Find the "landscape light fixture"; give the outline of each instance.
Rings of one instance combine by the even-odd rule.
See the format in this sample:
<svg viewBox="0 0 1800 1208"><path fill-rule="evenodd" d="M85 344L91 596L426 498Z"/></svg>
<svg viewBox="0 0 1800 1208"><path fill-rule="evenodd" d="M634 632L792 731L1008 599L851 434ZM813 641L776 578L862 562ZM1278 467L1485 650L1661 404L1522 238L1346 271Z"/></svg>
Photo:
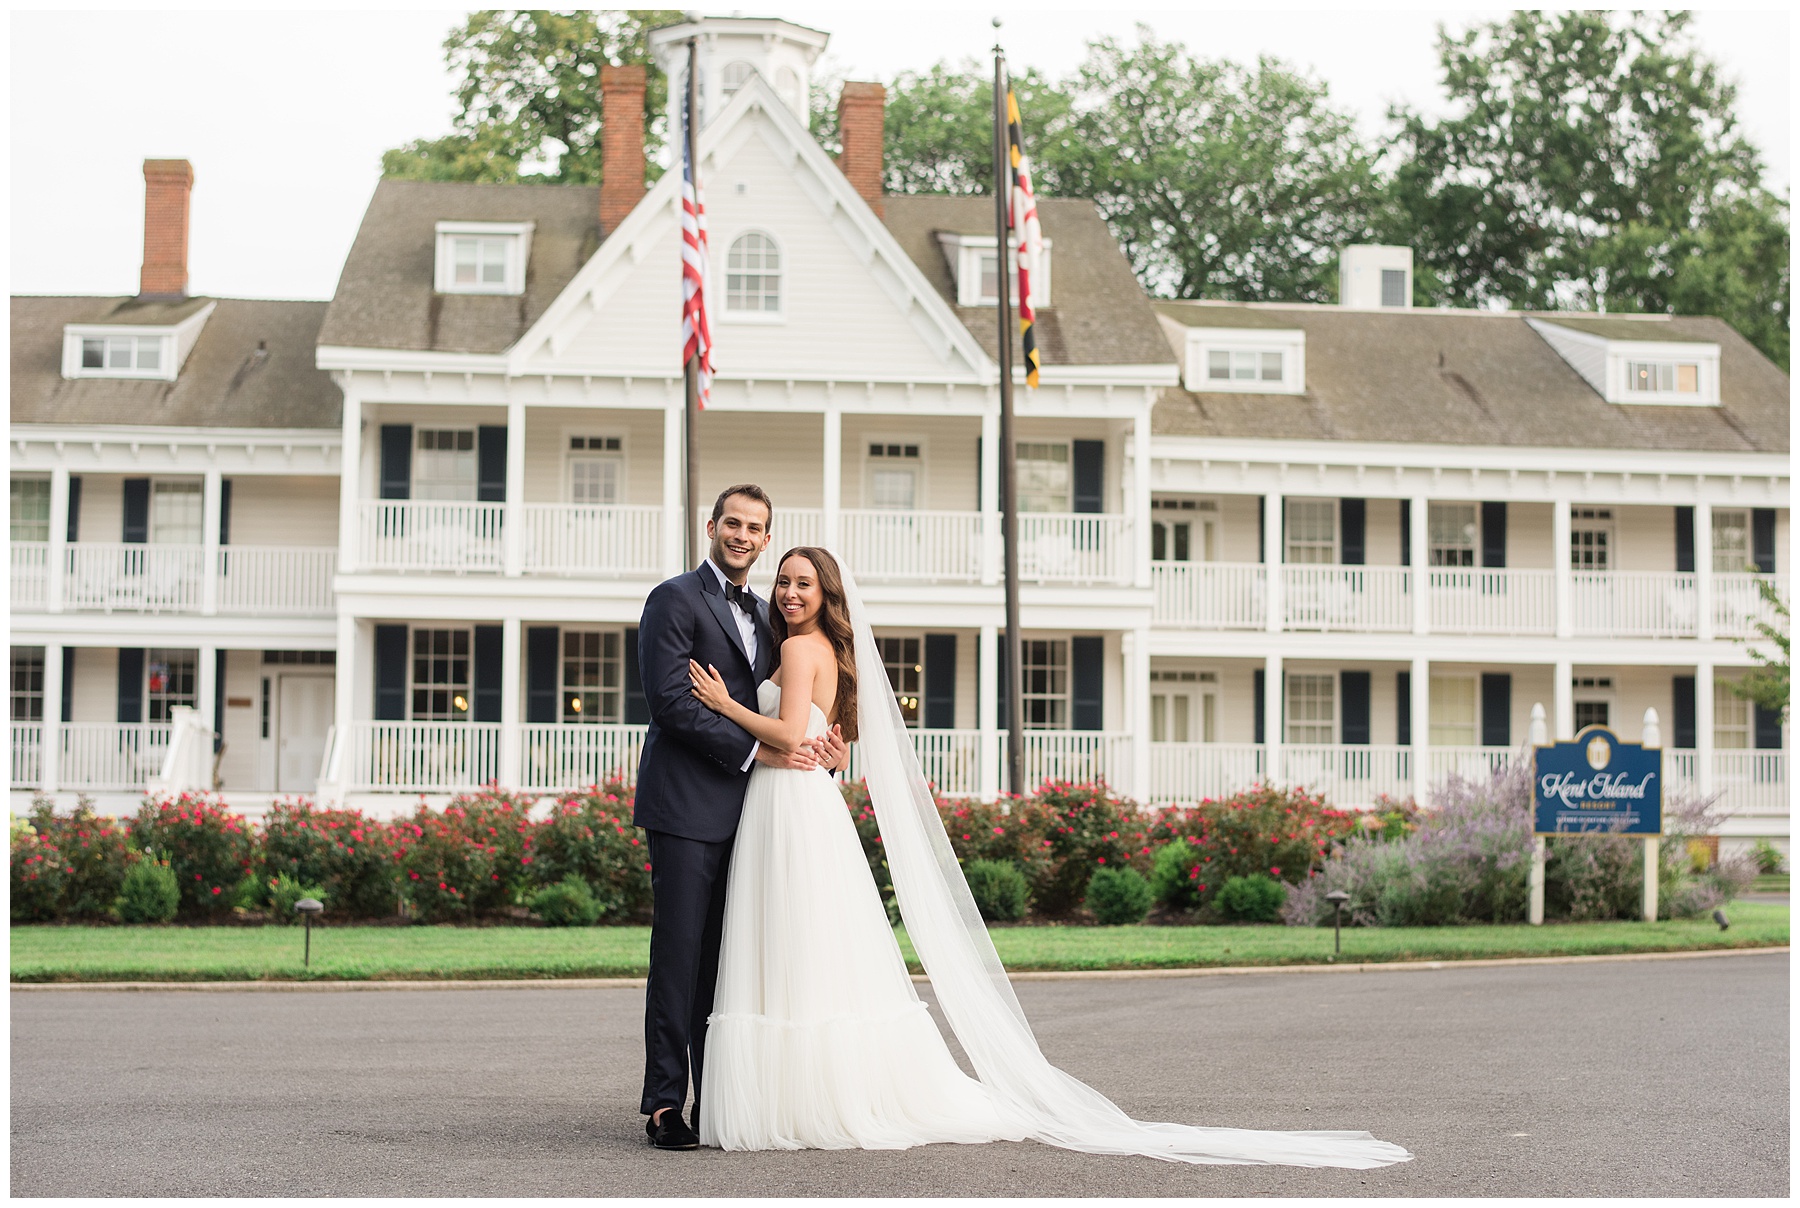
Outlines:
<svg viewBox="0 0 1800 1208"><path fill-rule="evenodd" d="M1341 953L1341 915L1344 904L1349 901L1350 895L1342 890L1335 890L1325 895L1327 901L1332 903L1334 908L1334 957Z"/></svg>
<svg viewBox="0 0 1800 1208"><path fill-rule="evenodd" d="M295 903L294 909L302 915L305 926L305 943L303 965L308 968L310 964L310 930L313 916L322 912L323 906L319 900L310 897L301 899Z"/></svg>
<svg viewBox="0 0 1800 1208"><path fill-rule="evenodd" d="M1716 909L1712 913L1712 918L1718 925L1721 931L1728 930L1730 923L1723 909Z"/></svg>

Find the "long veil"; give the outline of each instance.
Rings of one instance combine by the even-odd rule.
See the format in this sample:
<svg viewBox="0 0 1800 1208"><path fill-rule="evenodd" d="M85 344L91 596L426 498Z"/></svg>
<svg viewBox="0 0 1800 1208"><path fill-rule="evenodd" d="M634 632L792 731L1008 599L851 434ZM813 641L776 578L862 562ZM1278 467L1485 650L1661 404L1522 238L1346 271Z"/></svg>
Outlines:
<svg viewBox="0 0 1800 1208"><path fill-rule="evenodd" d="M1372 1168L1411 1159L1405 1148L1353 1131L1275 1132L1136 1121L1096 1090L1049 1063L1041 1051L972 898L892 693L886 690L887 673L854 577L839 561L854 629L857 682L868 687L857 694L860 758L895 891L908 934L944 1014L981 1081L1005 1108L1031 1122L1034 1138L1059 1147L1092 1153L1136 1155L1197 1164L1272 1164L1317 1167Z"/></svg>

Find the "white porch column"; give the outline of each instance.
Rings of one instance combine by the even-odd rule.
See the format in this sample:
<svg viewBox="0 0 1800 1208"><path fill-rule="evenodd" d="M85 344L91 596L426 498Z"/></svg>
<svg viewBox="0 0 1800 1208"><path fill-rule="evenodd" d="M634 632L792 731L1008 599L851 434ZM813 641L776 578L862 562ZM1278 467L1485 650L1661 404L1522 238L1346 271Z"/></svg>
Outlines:
<svg viewBox="0 0 1800 1208"><path fill-rule="evenodd" d="M668 405L664 411L662 487L663 491L663 572L665 578L672 577L690 568L686 566L686 532L684 526L691 518L686 518L683 482L685 458L682 405Z"/></svg>
<svg viewBox="0 0 1800 1208"><path fill-rule="evenodd" d="M523 402L515 400L508 403L507 441L502 524L504 575L517 578L522 572L524 549L524 513L526 410ZM510 783L502 773L502 784Z"/></svg>
<svg viewBox="0 0 1800 1208"><path fill-rule="evenodd" d="M1407 499L1404 504L1409 508L1409 557L1412 574L1413 599L1412 631L1417 635L1429 633L1430 621L1429 570L1429 501L1427 497L1420 496Z"/></svg>
<svg viewBox="0 0 1800 1208"><path fill-rule="evenodd" d="M1698 662L1695 667L1695 754L1697 789L1702 798L1716 792L1715 747L1715 668L1710 662Z"/></svg>
<svg viewBox="0 0 1800 1208"><path fill-rule="evenodd" d="M217 710L218 693L223 689L218 680L218 645L201 645L198 650L196 711L202 724L210 730L214 727Z"/></svg>
<svg viewBox="0 0 1800 1208"><path fill-rule="evenodd" d="M347 613L340 613L337 619L337 642L334 684L335 692L334 721L339 737L339 743L343 742L356 716L355 702L359 667L358 628L356 617Z"/></svg>
<svg viewBox="0 0 1800 1208"><path fill-rule="evenodd" d="M46 574L46 611L56 613L63 611L70 492L70 474L66 467L58 466L51 471L50 511Z"/></svg>
<svg viewBox="0 0 1800 1208"><path fill-rule="evenodd" d="M1125 666L1123 679L1126 693L1124 720L1131 738L1132 766L1129 792L1141 803L1148 803L1152 798L1149 710L1150 683L1149 628L1140 628L1121 634L1121 643Z"/></svg>
<svg viewBox="0 0 1800 1208"><path fill-rule="evenodd" d="M842 465L843 444L842 439L842 413L828 402L823 418L823 499L822 524L823 540L826 547L842 558L847 554L841 547Z"/></svg>
<svg viewBox="0 0 1800 1208"><path fill-rule="evenodd" d="M62 713L64 696L70 687L65 684L63 674L64 646L47 643L44 649L43 705L41 728L40 767L42 792L51 793L57 792L60 770ZM64 477L66 491L66 470Z"/></svg>
<svg viewBox="0 0 1800 1208"><path fill-rule="evenodd" d="M1263 496L1263 561L1266 575L1265 598L1267 614L1266 629L1270 632L1280 632L1284 625L1284 602L1282 497L1278 492Z"/></svg>
<svg viewBox="0 0 1800 1208"><path fill-rule="evenodd" d="M1553 566L1555 570L1555 635L1560 638L1573 636L1573 590L1571 554L1572 526L1571 503L1564 498L1553 502ZM1566 684L1558 689L1566 693ZM1559 739L1573 735L1561 735L1559 729Z"/></svg>
<svg viewBox="0 0 1800 1208"><path fill-rule="evenodd" d="M987 624L980 627L978 643L978 685L977 718L981 747L979 792L984 799L991 800L999 796L1003 763L998 722L998 703L999 633L997 625Z"/></svg>
<svg viewBox="0 0 1800 1208"><path fill-rule="evenodd" d="M1151 587L1151 413L1147 404L1135 417L1133 432L1133 477L1130 503L1134 570L1133 583L1140 588Z"/></svg>
<svg viewBox="0 0 1800 1208"><path fill-rule="evenodd" d="M1281 760L1284 690L1284 661L1281 655L1265 655L1263 718L1265 765L1265 782L1271 784L1283 783Z"/></svg>
<svg viewBox="0 0 1800 1208"><path fill-rule="evenodd" d="M1697 637L1701 642L1714 639L1714 577L1712 531L1712 509L1710 503L1698 502L1694 508L1694 554L1696 579Z"/></svg>
<svg viewBox="0 0 1800 1208"><path fill-rule="evenodd" d="M1574 736L1573 670L1572 661L1560 660L1554 664L1553 703L1553 742L1571 741Z"/></svg>
<svg viewBox="0 0 1800 1208"><path fill-rule="evenodd" d="M521 619L515 616L504 619L502 624L501 715L498 778L501 787L516 788L521 779L522 730L521 687Z"/></svg>
<svg viewBox="0 0 1800 1208"><path fill-rule="evenodd" d="M350 573L360 570L360 554L358 538L360 529L362 422L360 400L354 388L354 375L346 375L343 396L342 429L342 451L340 473L340 529L338 559L340 573ZM340 641L339 659L345 658L345 649ZM340 668L339 683L343 684L343 676Z"/></svg>
<svg viewBox="0 0 1800 1208"><path fill-rule="evenodd" d="M1413 763L1413 792L1415 804L1424 806L1431 781L1430 764L1430 738L1429 689L1430 661L1424 658L1414 658L1411 665L1409 685L1409 707L1411 719L1411 740Z"/></svg>
<svg viewBox="0 0 1800 1208"><path fill-rule="evenodd" d="M999 508L1000 466L1000 428L998 411L990 409L982 414L981 427L978 507L981 514L981 582L985 585L999 584L1002 558Z"/></svg>
<svg viewBox="0 0 1800 1208"><path fill-rule="evenodd" d="M222 473L216 469L205 471L203 481L202 514L203 579L202 586L202 615L213 615L217 614L219 567L220 531L222 515Z"/></svg>

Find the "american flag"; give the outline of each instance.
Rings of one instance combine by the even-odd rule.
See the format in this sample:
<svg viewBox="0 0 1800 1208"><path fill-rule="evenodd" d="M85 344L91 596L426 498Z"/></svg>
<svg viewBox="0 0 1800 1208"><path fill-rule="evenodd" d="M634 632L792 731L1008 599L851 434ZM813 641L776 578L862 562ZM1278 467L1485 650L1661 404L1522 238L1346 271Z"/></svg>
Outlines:
<svg viewBox="0 0 1800 1208"><path fill-rule="evenodd" d="M705 211L697 169L690 155L689 125L692 119L684 92L682 107L682 284L683 292L682 315L683 365L697 356L698 394L699 406L704 409L709 399L712 374L710 332L704 289L707 267L708 247Z"/></svg>
<svg viewBox="0 0 1800 1208"><path fill-rule="evenodd" d="M1035 340L1033 311L1031 305L1031 274L1039 262L1042 251L1042 240L1030 175L1029 162L1023 151L1020 112L1013 92L1009 85L1007 95L1008 136L1011 179L1009 214L1009 227L1016 234L1018 250L1018 305L1027 385L1035 389L1039 383L1040 359Z"/></svg>

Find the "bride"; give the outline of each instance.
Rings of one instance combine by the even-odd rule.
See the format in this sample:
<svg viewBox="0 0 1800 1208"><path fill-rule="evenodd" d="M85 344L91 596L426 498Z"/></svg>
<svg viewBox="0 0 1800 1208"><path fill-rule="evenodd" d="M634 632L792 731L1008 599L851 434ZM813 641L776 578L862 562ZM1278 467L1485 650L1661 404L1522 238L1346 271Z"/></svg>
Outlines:
<svg viewBox="0 0 1800 1208"><path fill-rule="evenodd" d="M1410 1159L1404 1148L1350 1131L1269 1132L1134 1121L1098 1092L1055 1067L1041 1053L971 898L901 719L855 585L826 550L804 546L784 553L775 578L770 624L779 649L779 670L759 687L759 713L734 702L716 671L689 664L694 696L776 750L791 750L837 723L856 742L902 916L946 1018L978 1077L962 1072L911 982L849 813L830 773L757 766L751 774L729 873L720 963L699 1098L701 1143L730 1150L821 1148L897 1149L930 1143L1033 1139L1069 1149L1188 1162L1370 1168Z"/></svg>

